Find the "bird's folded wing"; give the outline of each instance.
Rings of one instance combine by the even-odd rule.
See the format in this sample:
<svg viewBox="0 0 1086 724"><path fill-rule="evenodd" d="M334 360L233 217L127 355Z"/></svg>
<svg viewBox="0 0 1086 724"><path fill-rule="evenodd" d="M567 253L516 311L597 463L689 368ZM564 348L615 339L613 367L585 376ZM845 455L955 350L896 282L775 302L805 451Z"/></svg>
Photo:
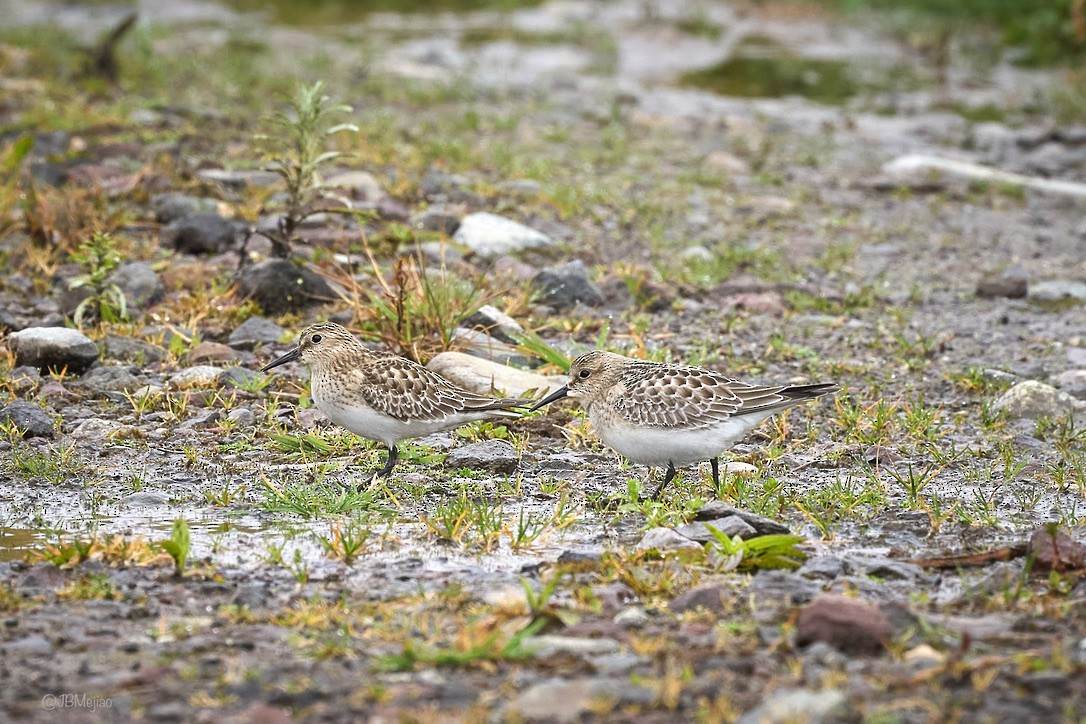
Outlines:
<svg viewBox="0 0 1086 724"><path fill-rule="evenodd" d="M401 420L440 420L459 413L502 409L520 402L515 400L496 400L460 388L433 371L404 358L390 357L382 360L382 364L352 371L361 378L358 386L366 403L375 410Z"/></svg>
<svg viewBox="0 0 1086 724"><path fill-rule="evenodd" d="M629 422L636 425L702 429L721 423L731 417L768 411L789 406L795 402L780 394L781 386L752 386L710 370L682 367L662 367L654 365L633 370L622 380L624 392L615 399L615 409Z"/></svg>

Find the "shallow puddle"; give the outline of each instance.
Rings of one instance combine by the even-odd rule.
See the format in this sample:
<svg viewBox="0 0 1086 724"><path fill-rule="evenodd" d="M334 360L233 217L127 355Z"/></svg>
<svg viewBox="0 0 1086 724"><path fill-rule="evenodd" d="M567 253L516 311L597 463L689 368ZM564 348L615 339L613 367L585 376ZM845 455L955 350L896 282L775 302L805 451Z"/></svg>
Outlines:
<svg viewBox="0 0 1086 724"><path fill-rule="evenodd" d="M772 98L799 96L821 103L839 105L859 94L890 90L904 90L917 86L917 79L911 70L898 66L881 66L875 63L862 64L855 60L821 59L795 55L769 38L751 37L739 43L733 56L717 65L683 74L680 84L704 89L721 95L750 98Z"/></svg>

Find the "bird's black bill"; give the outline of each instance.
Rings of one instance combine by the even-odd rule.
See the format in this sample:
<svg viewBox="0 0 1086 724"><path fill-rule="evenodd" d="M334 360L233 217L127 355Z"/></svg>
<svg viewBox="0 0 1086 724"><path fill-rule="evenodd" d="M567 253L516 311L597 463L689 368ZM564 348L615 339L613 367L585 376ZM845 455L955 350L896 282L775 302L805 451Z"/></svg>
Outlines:
<svg viewBox="0 0 1086 724"><path fill-rule="evenodd" d="M563 386L542 399L530 408L529 411L535 411L546 405L566 397L568 393L568 386Z"/></svg>
<svg viewBox="0 0 1086 724"><path fill-rule="evenodd" d="M300 356L300 349L296 347L265 366L261 370L262 372L266 372L274 368L290 362L298 360Z"/></svg>

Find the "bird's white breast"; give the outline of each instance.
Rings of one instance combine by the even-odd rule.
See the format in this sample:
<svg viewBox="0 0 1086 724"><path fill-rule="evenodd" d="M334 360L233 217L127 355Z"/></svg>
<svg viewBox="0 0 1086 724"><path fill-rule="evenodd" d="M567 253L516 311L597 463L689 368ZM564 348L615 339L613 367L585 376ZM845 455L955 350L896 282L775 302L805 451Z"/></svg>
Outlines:
<svg viewBox="0 0 1086 724"><path fill-rule="evenodd" d="M689 465L716 457L731 447L758 424L772 413L734 416L712 426L699 429L656 426L634 426L619 420L607 419L602 415L590 414L594 429L603 442L633 462L653 466L666 465L669 461L677 467Z"/></svg>

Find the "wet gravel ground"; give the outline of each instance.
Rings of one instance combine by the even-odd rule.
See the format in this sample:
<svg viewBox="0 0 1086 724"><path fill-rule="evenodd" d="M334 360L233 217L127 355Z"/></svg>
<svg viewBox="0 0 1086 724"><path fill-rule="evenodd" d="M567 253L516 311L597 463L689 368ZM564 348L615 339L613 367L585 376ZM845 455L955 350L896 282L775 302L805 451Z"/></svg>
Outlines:
<svg viewBox="0 0 1086 724"><path fill-rule="evenodd" d="M257 373L309 321L328 317L373 331L351 296L275 315L244 300L233 285L241 256L257 264L270 252L265 238L236 251L247 223L275 223L275 182L238 171L256 166L251 132L229 107L145 105L118 123L89 126L69 120L39 121L40 94L61 101L33 61L18 59L26 38L3 36L4 128L28 129L37 137L27 166L58 216L92 213L77 204L89 194L128 216L112 225L131 240L119 281L133 313L131 323L89 325L86 359L70 344L68 375L26 365L17 334L71 320L77 263L44 266L32 225L63 225L25 212L0 240L10 272L0 286L0 322L9 348L0 400L0 709L6 718L51 721L1079 721L1086 714L1086 242L1082 199L933 174L891 176L886 162L913 152L953 157L1044 178L1083 181L1085 133L1032 101L1060 85L1061 73L962 63L940 85L863 92L836 107L799 98L728 98L682 84L682 73L713 65L748 38L767 38L801 56L902 63L937 76L922 55L872 26L844 26L788 5L713 7L703 19L717 35L682 29L682 5L552 3L505 14L375 15L335 27L284 28L212 6L188 4L193 17L140 8L155 31L140 38L180 64L180 54L259 29L358 109L367 178L352 177L349 196L373 214L361 222L319 217L297 249L341 285L332 258L365 233L378 246L422 227L416 239L457 257L448 274L511 290L494 301L555 348L569 354L601 344L632 353L710 365L753 381L838 381L838 397L795 408L732 451L732 468L715 490L706 465L686 470L659 504L638 500L650 473L599 446L574 408L559 407L499 426L476 426L404 447L403 461L387 484L355 490L385 453L331 426L308 404L303 368ZM487 256L461 233L463 219L488 211L527 225L554 243ZM793 566L726 556L702 522L732 527L753 542L786 530L802 538ZM516 293L554 267L584 284L584 297ZM163 543L182 518L192 545L181 575ZM1003 121L972 121L946 104L1003 104ZM513 352L488 341L474 352L498 359ZM376 263L387 272L395 244L379 246ZM78 5L54 17L80 29ZM375 286L367 261L353 281Z"/></svg>

